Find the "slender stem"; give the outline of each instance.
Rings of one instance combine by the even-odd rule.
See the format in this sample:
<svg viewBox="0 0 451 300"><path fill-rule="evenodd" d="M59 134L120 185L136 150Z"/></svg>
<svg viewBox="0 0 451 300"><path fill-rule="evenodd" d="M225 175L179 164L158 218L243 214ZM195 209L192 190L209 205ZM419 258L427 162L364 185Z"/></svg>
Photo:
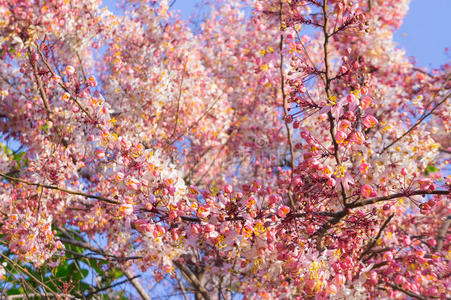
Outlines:
<svg viewBox="0 0 451 300"><path fill-rule="evenodd" d="M124 269L120 269L131 283L135 289L139 294L143 300L151 300L150 296L148 294L145 290L143 286L142 286L137 278L137 276L133 276L130 272Z"/></svg>
<svg viewBox="0 0 451 300"><path fill-rule="evenodd" d="M384 147L380 153L381 154L387 150L389 148L399 141L411 132L418 126L428 117L442 104L447 101L448 98L451 97L451 93L448 93L443 99L432 108L429 112L422 115L412 127L411 127L404 133L399 137L397 138L388 145Z"/></svg>
<svg viewBox="0 0 451 300"><path fill-rule="evenodd" d="M123 280L111 285L94 290L96 291L91 292L85 296L88 299L92 296L100 292L106 291L107 290L125 283L133 280L137 278L141 277L141 275L137 275L130 278L130 279L128 278L124 280Z"/></svg>
<svg viewBox="0 0 451 300"><path fill-rule="evenodd" d="M187 133L194 127L198 125L201 120L210 112L213 107L217 104L218 98L216 98L213 102L204 112L197 120L188 127L185 131ZM182 132L176 137L171 140L168 144L170 146L173 144L180 138L185 134Z"/></svg>
<svg viewBox="0 0 451 300"><path fill-rule="evenodd" d="M90 114L80 103L77 98L73 96L71 92L64 84L59 81L58 80L58 85L66 92L69 94L70 94L70 98L75 102L80 109L81 110L86 114L91 121L96 122L96 121ZM57 75L50 66L48 62L45 58L38 46L37 45L37 49L42 60L46 66L49 71L50 72L51 72L53 76L57 76Z"/></svg>
<svg viewBox="0 0 451 300"><path fill-rule="evenodd" d="M371 198L361 202L356 203L352 203L348 205L341 211L335 213L333 218L329 221L324 224L316 233L317 237L317 242L316 242L318 249L323 249L322 242L321 244L322 239L329 229L330 229L337 224L349 213L350 209L361 207L368 205L403 197L407 197L415 195L424 195L433 194L442 195L446 195L450 194L450 191L443 190L429 191L419 190L417 191L412 191L394 194L386 196Z"/></svg>
<svg viewBox="0 0 451 300"><path fill-rule="evenodd" d="M82 60L78 52L76 52L77 57L79 62L83 77L84 81L87 81L87 77L85 72L84 69Z"/></svg>
<svg viewBox="0 0 451 300"><path fill-rule="evenodd" d="M377 234L375 238L372 239L365 248L365 249L360 256L360 260L367 254L369 253L376 244L381 235L383 231L394 216L392 213L382 225Z"/></svg>
<svg viewBox="0 0 451 300"><path fill-rule="evenodd" d="M175 278L183 295L185 300L188 300L187 293L186 295L186 290L182 282L179 277L178 277L176 273L175 274Z"/></svg>
<svg viewBox="0 0 451 300"><path fill-rule="evenodd" d="M69 294L61 293L53 293L49 292L51 293L36 293L22 294L6 296L6 300L10 300L19 299L23 300L24 299L49 299L50 297L58 299L74 299L78 298L74 296Z"/></svg>
<svg viewBox="0 0 451 300"><path fill-rule="evenodd" d="M52 291L53 290L49 287L43 282L37 278L26 269L21 266L7 256L0 252L0 256L4 258L6 260L11 264L18 268L33 280L41 285L42 285L44 292L50 291L51 293Z"/></svg>
<svg viewBox="0 0 451 300"><path fill-rule="evenodd" d="M407 197L417 195L427 195L431 194L444 195L449 195L451 191L443 190L430 191L424 190L418 190L416 191L412 191L400 193L393 194L391 195L372 198L357 203L353 203L348 206L350 208L355 208L365 206L367 205L390 200L398 198Z"/></svg>
<svg viewBox="0 0 451 300"><path fill-rule="evenodd" d="M279 67L281 79L281 91L283 100L283 104L284 118L288 141L289 145L290 155L291 179L289 185L287 194L289 198L290 204L292 209L295 209L295 204L292 193L290 192L291 188L294 174L295 166L295 161L294 150L291 131L287 120L288 118L288 105L286 96L285 91L285 81L283 67L283 63L284 57L282 52L283 50L283 34L280 34L279 50L280 52L280 65ZM282 26L282 14L283 4L281 0L280 2L279 16L280 20L280 26Z"/></svg>
<svg viewBox="0 0 451 300"><path fill-rule="evenodd" d="M195 275L188 267L181 263L175 260L173 262L176 267L180 270L185 277L187 279L190 281L191 285L197 289L205 300L209 300L210 298L208 291L204 288L199 280Z"/></svg>
<svg viewBox="0 0 451 300"><path fill-rule="evenodd" d="M442 249L444 242L446 236L449 228L451 224L451 215L448 215L444 221L442 223L438 232L436 240L436 251L440 252Z"/></svg>
<svg viewBox="0 0 451 300"><path fill-rule="evenodd" d="M82 248L98 253L106 257L114 257L118 258L119 261L120 259L121 258L107 254L104 250L90 245L90 244L83 241L61 239L60 238L61 242L66 243ZM128 272L125 268L119 267L120 269L128 279L134 287L141 297L142 299L147 300L151 300L150 296L148 294L139 282L135 275L134 277L129 271Z"/></svg>
<svg viewBox="0 0 451 300"><path fill-rule="evenodd" d="M35 78L36 83L38 87L39 92L45 108L48 116L50 117L51 113L51 110L49 104L48 99L42 84L39 74L36 61L33 61L32 56L32 54L30 48L28 48L28 57L33 70L33 74Z"/></svg>
<svg viewBox="0 0 451 300"><path fill-rule="evenodd" d="M63 188L55 186L30 182L19 178L13 177L10 176L2 173L0 173L0 177L2 177L9 180L18 182L23 183L27 185L56 190L66 193L74 195L85 196L83 197L95 199L112 204L121 204L120 202L107 198L100 196L85 193L77 191L70 190Z"/></svg>
<svg viewBox="0 0 451 300"><path fill-rule="evenodd" d="M179 92L177 98L177 107L176 118L174 128L170 138L168 139L168 143L172 140L175 135L176 134L179 120L180 108L180 102L182 94L183 88L184 74L183 72L179 86ZM172 141L171 145L173 143ZM176 141L175 139L174 141Z"/></svg>
<svg viewBox="0 0 451 300"><path fill-rule="evenodd" d="M396 290L400 291L409 296L417 299L426 300L427 298L421 296L411 291L406 290L399 286L388 282L386 284L392 288Z"/></svg>
<svg viewBox="0 0 451 300"><path fill-rule="evenodd" d="M328 9L327 0L324 0L323 3L322 9L324 20L323 32L324 38L323 50L324 52L324 60L325 70L324 74L325 80L325 90L328 103L330 100L331 95L330 92L330 84L331 82L330 73L328 45L329 41L328 26L329 22L328 13ZM329 127L329 131L333 145L334 149L334 157L338 167L340 167L341 163L339 155L339 146L335 138L335 127L334 118L331 111L328 112ZM346 200L347 199L346 192L344 186L342 182L340 182L341 194L344 207L347 205ZM332 103L329 104L332 105Z"/></svg>

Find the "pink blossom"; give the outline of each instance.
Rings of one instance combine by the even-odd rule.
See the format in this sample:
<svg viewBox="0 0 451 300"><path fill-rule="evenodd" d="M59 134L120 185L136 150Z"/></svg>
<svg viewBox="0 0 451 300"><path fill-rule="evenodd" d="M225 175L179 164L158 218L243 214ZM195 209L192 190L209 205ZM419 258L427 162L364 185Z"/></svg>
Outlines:
<svg viewBox="0 0 451 300"><path fill-rule="evenodd" d="M375 197L377 195L375 191L370 185L366 184L364 184L361 189L361 195L366 198Z"/></svg>
<svg viewBox="0 0 451 300"><path fill-rule="evenodd" d="M371 271L370 273L369 271L368 278L368 282L372 285L376 285L378 281L378 279L377 272L375 271Z"/></svg>
<svg viewBox="0 0 451 300"><path fill-rule="evenodd" d="M407 173L407 169L406 168L402 168L401 171L401 175L405 176L409 173Z"/></svg>
<svg viewBox="0 0 451 300"><path fill-rule="evenodd" d="M67 67L66 65L65 71L67 75L73 75L75 72L75 68L72 66L68 65Z"/></svg>
<svg viewBox="0 0 451 300"><path fill-rule="evenodd" d="M354 132L351 139L353 143L360 145L362 145L365 140L363 133L361 131L357 131L355 132Z"/></svg>
<svg viewBox="0 0 451 300"><path fill-rule="evenodd" d="M406 282L405 278L402 276L398 274L395 278L395 283L401 286Z"/></svg>
<svg viewBox="0 0 451 300"><path fill-rule="evenodd" d="M115 176L115 178L117 181L121 181L123 180L125 176L124 173L120 172L117 172Z"/></svg>
<svg viewBox="0 0 451 300"><path fill-rule="evenodd" d="M370 165L368 163L362 162L359 167L359 169L362 174L366 174L367 171Z"/></svg>
<svg viewBox="0 0 451 300"><path fill-rule="evenodd" d="M285 216L290 212L290 208L289 207L284 205L285 206L282 206L278 209L277 214L277 215L281 218L287 217Z"/></svg>
<svg viewBox="0 0 451 300"><path fill-rule="evenodd" d="M135 178L132 177L128 179L126 184L127 184L128 187L134 190L138 190L139 186L139 181Z"/></svg>
<svg viewBox="0 0 451 300"><path fill-rule="evenodd" d="M205 205L201 205L198 210L197 213L198 217L203 218L204 218L208 217L210 213L210 209L209 206Z"/></svg>
<svg viewBox="0 0 451 300"><path fill-rule="evenodd" d="M97 82L94 76L90 76L87 80L88 85L92 87L96 87L97 86Z"/></svg>
<svg viewBox="0 0 451 300"><path fill-rule="evenodd" d="M339 127L341 131L344 131L348 129L349 127L350 129L351 123L351 122L347 120L343 120L339 122L341 123L340 124Z"/></svg>
<svg viewBox="0 0 451 300"><path fill-rule="evenodd" d="M233 190L232 186L231 185L227 185L224 187L224 191L228 194L231 194Z"/></svg>
<svg viewBox="0 0 451 300"><path fill-rule="evenodd" d="M371 128L375 127L378 123L377 119L373 116L372 115L368 115L364 117L363 122L364 126L367 128Z"/></svg>
<svg viewBox="0 0 451 300"><path fill-rule="evenodd" d="M70 99L70 94L66 92L65 92L62 97L62 100L66 102Z"/></svg>
<svg viewBox="0 0 451 300"><path fill-rule="evenodd" d="M335 136L336 141L340 144L344 142L347 136L345 132L341 130L337 131L337 132Z"/></svg>
<svg viewBox="0 0 451 300"><path fill-rule="evenodd" d="M134 210L133 205L129 203L124 203L126 204L121 204L119 209L122 214L126 215L130 215L132 214Z"/></svg>
<svg viewBox="0 0 451 300"><path fill-rule="evenodd" d="M98 159L104 159L106 157L105 152L105 150L100 148L97 148L95 151L95 157Z"/></svg>
<svg viewBox="0 0 451 300"><path fill-rule="evenodd" d="M310 235L312 235L315 231L315 227L313 225L309 224L306 229L307 233Z"/></svg>
<svg viewBox="0 0 451 300"><path fill-rule="evenodd" d="M340 286L342 286L346 281L346 276L340 273L335 276L334 281Z"/></svg>
<svg viewBox="0 0 451 300"><path fill-rule="evenodd" d="M367 96L364 96L360 101L360 103L363 109L365 109L369 107L372 103L373 102L371 98Z"/></svg>

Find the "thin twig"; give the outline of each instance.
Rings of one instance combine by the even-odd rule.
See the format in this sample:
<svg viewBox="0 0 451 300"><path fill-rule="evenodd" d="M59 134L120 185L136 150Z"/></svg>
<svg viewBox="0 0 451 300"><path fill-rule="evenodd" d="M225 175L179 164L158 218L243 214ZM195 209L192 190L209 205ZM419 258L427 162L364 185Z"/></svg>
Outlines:
<svg viewBox="0 0 451 300"><path fill-rule="evenodd" d="M182 94L183 88L184 74L183 72L182 77L179 86L179 92L177 98L177 107L176 118L174 127L173 132L168 140L169 142L175 135L177 130L179 118L180 108L180 102Z"/></svg>
<svg viewBox="0 0 451 300"><path fill-rule="evenodd" d="M42 285L44 293L45 292L48 290L48 291L52 291L52 289L45 284L45 283L41 281L32 274L25 268L24 268L14 261L12 260L7 256L0 252L0 256L1 256L11 264L18 268L33 280L41 285Z"/></svg>
<svg viewBox="0 0 451 300"><path fill-rule="evenodd" d="M175 273L175 278L183 295L185 300L189 300L188 299L185 288L182 282L177 275L177 273Z"/></svg>
<svg viewBox="0 0 451 300"><path fill-rule="evenodd" d="M400 291L409 296L413 297L417 299L426 300L427 298L421 296L411 291L406 290L403 288L395 284L393 284L389 282L385 283L392 288L396 290Z"/></svg>
<svg viewBox="0 0 451 300"><path fill-rule="evenodd" d="M126 279L111 285L104 287L98 289L92 292L91 292L85 296L85 297L89 299L92 296L96 294L120 285L135 279L141 277L141 275L137 275L130 278L130 279L128 278Z"/></svg>
<svg viewBox="0 0 451 300"><path fill-rule="evenodd" d="M2 177L9 180L18 182L23 183L27 185L34 186L55 190L74 195L85 196L83 197L100 200L107 203L120 205L121 203L117 201L107 198L100 196L85 193L77 191L70 190L63 188L55 186L30 182L19 178L13 177L10 176L2 173L0 173L0 177Z"/></svg>
<svg viewBox="0 0 451 300"><path fill-rule="evenodd" d="M354 208L362 207L367 205L374 204L379 202L386 201L398 198L407 197L415 195L428 195L432 194L443 195L448 195L451 193L446 190L441 190L431 191L419 190L417 191L413 191L398 193L390 195L372 198L356 203L352 203L348 205L341 211L335 213L333 218L327 222L316 232L317 238L317 248L322 249L321 241L324 236L327 232L330 229L341 221L341 219L348 215L349 211Z"/></svg>
<svg viewBox="0 0 451 300"><path fill-rule="evenodd" d="M28 57L33 70L33 74L35 78L37 86L46 111L49 118L51 114L51 110L49 104L48 99L42 84L39 74L36 61L33 61L32 56L32 54L30 48L27 48L28 52Z"/></svg>
<svg viewBox="0 0 451 300"><path fill-rule="evenodd" d="M106 257L112 257L117 258L115 259L119 261L122 259L139 259L143 257L125 257L123 258L108 254L103 249L97 248L83 241L69 240L65 239L61 239L60 238L61 242L73 245L82 248L98 253ZM139 282L130 272L123 268L120 268L121 270L144 300L150 300L151 298L150 297L142 286Z"/></svg>
<svg viewBox="0 0 451 300"><path fill-rule="evenodd" d="M369 253L376 244L381 235L383 231L394 216L392 213L382 225L377 234L375 238L374 238L369 242L360 256L360 260L367 254Z"/></svg>
<svg viewBox="0 0 451 300"><path fill-rule="evenodd" d="M187 279L191 282L192 286L196 288L200 293L205 300L209 300L210 298L208 291L204 288L199 280L195 275L188 267L181 263L175 260L173 262L176 267L180 270L185 277Z"/></svg>
<svg viewBox="0 0 451 300"><path fill-rule="evenodd" d="M397 138L388 145L383 148L380 153L381 154L384 152L393 145L399 141L411 132L418 126L428 117L442 104L450 97L451 97L451 93L448 93L447 95L428 112L423 114L412 127L411 127L404 133L399 137Z"/></svg>
<svg viewBox="0 0 451 300"><path fill-rule="evenodd" d="M65 86L62 82L58 81L58 85L66 92L70 95L70 99L72 99L83 112L84 113L88 116L91 121L96 122L96 121L90 114L80 103L76 97L72 95L71 91ZM48 62L45 58L38 46L37 49L42 60L46 66L49 71L50 71L55 78L57 75L50 66Z"/></svg>
<svg viewBox="0 0 451 300"><path fill-rule="evenodd" d="M283 101L284 120L287 133L290 153L291 178L287 192L291 207L291 209L295 210L295 203L292 195L290 190L292 185L295 168L295 163L294 148L293 146L291 130L288 123L288 105L285 93L285 83L283 67L283 61L284 57L282 52L283 50L283 35L281 32L280 37L279 47L280 55L280 65L279 67L281 79L281 90ZM280 25L282 28L282 14L283 4L280 0L279 16L280 20Z"/></svg>
<svg viewBox="0 0 451 300"><path fill-rule="evenodd" d="M432 194L443 195L449 195L451 191L443 190L428 191L426 190L418 190L416 191L412 191L400 193L393 194L391 195L372 198L357 203L353 203L349 205L349 208L355 208L365 206L367 205L390 200L398 198L414 196L415 195L428 195Z"/></svg>
<svg viewBox="0 0 451 300"><path fill-rule="evenodd" d="M451 215L448 215L444 221L442 223L439 230L438 231L436 241L436 251L439 252L441 251L443 246L446 235L451 224Z"/></svg>
<svg viewBox="0 0 451 300"><path fill-rule="evenodd" d="M139 294L143 300L151 300L150 296L148 294L140 283L136 276L130 275L132 274L128 271L124 269L121 270L134 287Z"/></svg>

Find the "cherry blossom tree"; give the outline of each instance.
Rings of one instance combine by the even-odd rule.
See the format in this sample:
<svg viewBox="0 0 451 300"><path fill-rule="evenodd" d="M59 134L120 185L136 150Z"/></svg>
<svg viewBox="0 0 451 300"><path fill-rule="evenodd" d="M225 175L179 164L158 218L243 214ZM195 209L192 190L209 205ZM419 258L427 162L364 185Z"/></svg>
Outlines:
<svg viewBox="0 0 451 300"><path fill-rule="evenodd" d="M175 296L187 299L232 299L240 295L248 299L271 299L446 298L451 292L450 226L451 222L449 159L451 75L451 63L432 70L417 67L392 40L408 9L408 0L237 0L205 2L208 12L194 25L171 12L169 0L132 0L122 5L123 14L114 15L95 0L65 1L0 0L0 130L2 138L0 153L0 255L1 297L112 298Z"/></svg>

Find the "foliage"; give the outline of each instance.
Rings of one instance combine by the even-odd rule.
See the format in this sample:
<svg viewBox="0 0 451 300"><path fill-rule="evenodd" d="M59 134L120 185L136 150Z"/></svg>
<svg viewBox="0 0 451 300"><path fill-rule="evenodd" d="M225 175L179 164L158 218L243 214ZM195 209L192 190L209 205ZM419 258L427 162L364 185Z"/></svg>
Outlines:
<svg viewBox="0 0 451 300"><path fill-rule="evenodd" d="M133 0L123 4L124 14L114 15L95 0L0 1L0 129L5 143L0 148L0 230L2 247L0 275L4 277L3 295L73 298L119 299L138 295L145 299L163 294L168 283L181 298L228 299L240 294L248 298L444 298L450 294L450 176L446 174L450 127L451 64L430 71L416 67L393 42L392 32L399 27L408 9L408 0L299 0L213 1L203 19L193 26L172 13L168 1ZM128 293L124 285L136 289Z"/></svg>

